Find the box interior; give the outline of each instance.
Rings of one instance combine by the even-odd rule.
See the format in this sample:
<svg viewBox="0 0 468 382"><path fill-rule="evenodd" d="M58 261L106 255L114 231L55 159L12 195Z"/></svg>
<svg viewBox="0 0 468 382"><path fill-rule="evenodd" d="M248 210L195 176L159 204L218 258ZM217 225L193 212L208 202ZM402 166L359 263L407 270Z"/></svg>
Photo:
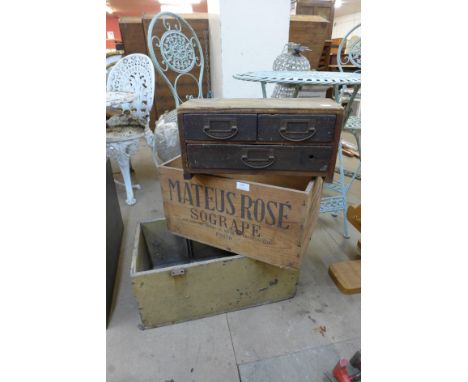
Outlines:
<svg viewBox="0 0 468 382"><path fill-rule="evenodd" d="M236 174L220 174L216 176L244 181L248 181L258 183L302 191L306 191L308 185L313 178L314 177L300 176L287 176L262 174L252 175L238 173ZM182 159L180 155L178 157L163 164L166 167L178 169L182 171ZM203 175L194 175L194 178L203 178Z"/></svg>
<svg viewBox="0 0 468 382"><path fill-rule="evenodd" d="M204 260L208 260L228 257L237 255L233 253L216 248L191 240L186 239L175 235L168 231L165 218L150 222L141 223L140 241L141 245L138 255L138 260L136 266L136 271L139 272L198 262Z"/></svg>

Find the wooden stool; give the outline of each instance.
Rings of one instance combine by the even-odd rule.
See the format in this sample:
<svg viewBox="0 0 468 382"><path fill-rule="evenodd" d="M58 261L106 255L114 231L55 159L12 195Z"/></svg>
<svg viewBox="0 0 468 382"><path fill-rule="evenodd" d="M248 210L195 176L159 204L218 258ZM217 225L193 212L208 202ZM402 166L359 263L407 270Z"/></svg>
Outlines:
<svg viewBox="0 0 468 382"><path fill-rule="evenodd" d="M361 259L357 260L351 260L334 263L329 266L329 274L342 293L347 294L361 293ZM348 221L361 233L361 204L356 207L349 206L347 213ZM357 245L360 251L361 246L359 239Z"/></svg>

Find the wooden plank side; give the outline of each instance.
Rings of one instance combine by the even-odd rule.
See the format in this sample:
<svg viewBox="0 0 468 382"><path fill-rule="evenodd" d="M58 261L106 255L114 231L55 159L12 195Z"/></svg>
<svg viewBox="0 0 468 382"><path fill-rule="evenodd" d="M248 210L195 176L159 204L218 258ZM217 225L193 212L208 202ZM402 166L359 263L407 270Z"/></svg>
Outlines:
<svg viewBox="0 0 468 382"><path fill-rule="evenodd" d="M245 181L250 183L267 184L271 187L278 187L291 189L291 191L295 190L304 192L306 189L310 181L310 177L302 176L293 176L290 174L287 176L283 176L275 174L251 175L253 174L235 174L223 173L216 176L233 179L237 181ZM175 158L170 160L161 166L178 169L182 168L182 160L181 155Z"/></svg>
<svg viewBox="0 0 468 382"><path fill-rule="evenodd" d="M165 215L169 230L176 234L229 251L282 267L298 269L303 236L304 212L306 193L299 191L254 183L240 184L236 180L214 176L195 176L189 181L183 179L183 170L163 166L159 168Z"/></svg>
<svg viewBox="0 0 468 382"><path fill-rule="evenodd" d="M144 327L149 328L203 317L282 300L293 297L295 293L299 271L286 270L247 258L235 256L227 259L219 259L192 264L184 269L185 273L181 276L171 276L172 268L132 275L132 289L138 304L139 313Z"/></svg>
<svg viewBox="0 0 468 382"><path fill-rule="evenodd" d="M317 177L310 185L307 190L308 194L306 200L306 205L304 211L305 214L304 219L303 234L301 242L303 243L300 253L301 259L307 250L308 246L310 240L316 225L320 211L320 201L322 193L323 184L323 180L321 177Z"/></svg>

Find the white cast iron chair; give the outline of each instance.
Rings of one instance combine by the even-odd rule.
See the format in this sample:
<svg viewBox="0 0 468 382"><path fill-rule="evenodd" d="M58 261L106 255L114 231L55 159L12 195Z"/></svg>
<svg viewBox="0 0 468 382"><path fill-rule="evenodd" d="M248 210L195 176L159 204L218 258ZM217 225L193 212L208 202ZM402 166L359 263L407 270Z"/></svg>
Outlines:
<svg viewBox="0 0 468 382"><path fill-rule="evenodd" d="M351 175L351 179L348 183L345 179L345 174L341 138L338 148L338 155L337 166L339 171L339 175L337 180L330 184L324 184L324 189L334 192L334 196L325 196L321 198L321 204L320 213L331 213L334 215L341 211L343 212L343 235L346 239L350 237L348 227L348 223L346 214L347 208L347 195L350 188L360 171L360 162L358 167ZM346 55L344 54L343 50L349 37L356 29L360 28L361 24L358 24L349 31L342 40L338 48L337 63L340 71L344 73L344 68L351 66L355 67L357 72L361 72L361 37L353 39L347 48ZM348 98L343 88L335 92L336 102L341 103L348 102L345 113L348 114L348 118L342 131L351 132L355 137L357 142L359 155L359 162L361 158L360 123L360 116L349 116L348 112L352 105L353 100L357 93L357 89L354 90L354 94Z"/></svg>
<svg viewBox="0 0 468 382"><path fill-rule="evenodd" d="M130 157L138 151L141 137L150 137L152 133L149 128L149 116L153 103L155 84L155 74L153 65L149 57L143 54L132 54L122 58L112 68L108 76L107 85L107 91L114 91L131 92L135 94L134 100L122 105L123 113L112 117L107 121L106 136L106 148L107 156L115 160L118 164L124 180L127 197L126 204L131 205L136 203L133 192L133 187L141 188L137 185L132 187L130 171Z"/></svg>

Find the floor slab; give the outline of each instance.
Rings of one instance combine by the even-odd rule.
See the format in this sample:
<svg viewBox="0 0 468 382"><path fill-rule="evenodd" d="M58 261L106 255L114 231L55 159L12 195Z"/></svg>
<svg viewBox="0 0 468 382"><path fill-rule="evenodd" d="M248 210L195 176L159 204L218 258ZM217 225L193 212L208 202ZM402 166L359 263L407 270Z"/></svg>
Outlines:
<svg viewBox="0 0 468 382"><path fill-rule="evenodd" d="M338 289L328 275L328 266L321 257L330 257L331 261L346 260L347 256L339 250L338 245L329 236L322 224L318 224L307 253L304 257L301 272L297 293L293 299L227 314L230 329L238 363L250 362L298 351L306 348L322 346L360 336L360 295L343 295Z"/></svg>
<svg viewBox="0 0 468 382"><path fill-rule="evenodd" d="M294 299L235 312L144 331L138 329L139 320L137 305L132 293L129 272L134 236L137 223L163 217L164 213L157 170L152 161L150 151L142 140L140 151L132 158L134 182L142 186L142 190L134 190L137 203L133 206L127 206L124 187L116 186L124 224L120 263L116 285L114 306L107 331L107 374L109 382L184 381L239 381L237 365L241 371L249 364L287 356L305 351L313 359L313 351L318 352L315 358L318 371L328 367L329 360L322 357L319 350L324 346L323 355L333 349L343 356L349 358L357 345L352 340L359 342L360 334L360 295L343 296L328 275L328 267L331 262L353 258L357 255L356 242L361 235L350 226L351 240L342 237L343 216L333 217L329 214L321 215L304 259L297 293ZM350 190L350 200L354 203L360 202L360 182L356 180ZM302 358L303 370L297 375L303 375L309 369L307 358ZM356 161L345 158L346 168L352 169ZM116 179L121 179L116 164L112 163ZM283 366L287 369L287 361L282 361Z"/></svg>
<svg viewBox="0 0 468 382"><path fill-rule="evenodd" d="M331 372L340 358L345 358L349 359L355 352L360 349L360 340L358 338L340 343L311 349L307 349L277 357L240 365L239 368L240 377L242 382L302 382L306 381L323 382L329 382L329 379L325 376L325 372Z"/></svg>
<svg viewBox="0 0 468 382"><path fill-rule="evenodd" d="M235 382L239 380L237 367L225 314L207 318L153 329L141 330L132 324L114 326L108 329L107 338L107 382L141 382L218 381Z"/></svg>

